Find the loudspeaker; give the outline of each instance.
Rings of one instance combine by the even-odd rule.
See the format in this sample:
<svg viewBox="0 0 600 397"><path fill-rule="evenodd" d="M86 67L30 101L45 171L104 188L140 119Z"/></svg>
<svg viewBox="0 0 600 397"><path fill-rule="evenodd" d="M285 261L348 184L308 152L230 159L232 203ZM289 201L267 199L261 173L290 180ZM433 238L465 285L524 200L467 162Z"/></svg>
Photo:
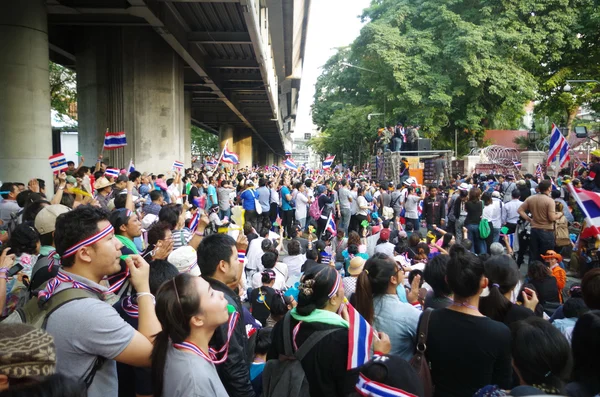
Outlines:
<svg viewBox="0 0 600 397"><path fill-rule="evenodd" d="M431 151L431 140L426 138L419 138L418 141L417 145L417 149L419 152L424 151Z"/></svg>

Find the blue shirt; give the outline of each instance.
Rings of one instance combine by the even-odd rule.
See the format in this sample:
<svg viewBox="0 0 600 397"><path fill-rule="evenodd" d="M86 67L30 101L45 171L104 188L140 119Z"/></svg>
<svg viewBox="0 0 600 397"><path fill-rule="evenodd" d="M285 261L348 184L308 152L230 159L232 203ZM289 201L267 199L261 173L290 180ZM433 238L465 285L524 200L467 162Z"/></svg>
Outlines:
<svg viewBox="0 0 600 397"><path fill-rule="evenodd" d="M291 206L289 201L286 199L286 195L290 195L291 194L289 189L285 186L283 186L280 192L282 200L282 209L283 211L287 211L292 210L292 206Z"/></svg>
<svg viewBox="0 0 600 397"><path fill-rule="evenodd" d="M252 189L246 189L240 196L242 200L242 205L244 210L255 210L255 198L258 198L258 194Z"/></svg>
<svg viewBox="0 0 600 397"><path fill-rule="evenodd" d="M407 361L411 359L414 353L418 324L421 312L409 304L401 302L396 294L386 294L373 297L374 311L374 328L378 331L384 332L389 336L391 344L391 350L389 354L397 354Z"/></svg>
<svg viewBox="0 0 600 397"><path fill-rule="evenodd" d="M207 189L207 200L208 200L207 204L207 208L209 208L213 205L218 204L218 201L216 189L213 185L209 185Z"/></svg>

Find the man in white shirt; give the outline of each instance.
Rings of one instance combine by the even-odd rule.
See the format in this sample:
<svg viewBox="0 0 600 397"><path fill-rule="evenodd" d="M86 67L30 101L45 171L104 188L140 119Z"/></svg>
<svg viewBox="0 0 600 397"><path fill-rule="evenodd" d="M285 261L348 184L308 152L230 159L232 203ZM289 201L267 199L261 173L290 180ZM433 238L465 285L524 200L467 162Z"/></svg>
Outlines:
<svg viewBox="0 0 600 397"><path fill-rule="evenodd" d="M514 189L511 194L512 200L505 204L502 209L502 224L508 228L508 234L512 234L516 231L516 227L520 216L519 215L518 210L522 203L519 199L520 197L520 192L518 189Z"/></svg>

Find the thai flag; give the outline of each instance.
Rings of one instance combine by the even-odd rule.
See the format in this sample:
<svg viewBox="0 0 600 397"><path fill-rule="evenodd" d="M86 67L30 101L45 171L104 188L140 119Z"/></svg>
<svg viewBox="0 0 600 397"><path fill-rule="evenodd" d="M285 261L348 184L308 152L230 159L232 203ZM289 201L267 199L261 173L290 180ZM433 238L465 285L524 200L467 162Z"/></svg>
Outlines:
<svg viewBox="0 0 600 397"><path fill-rule="evenodd" d="M173 169L181 171L184 167L184 163L180 161L174 161L173 165Z"/></svg>
<svg viewBox="0 0 600 397"><path fill-rule="evenodd" d="M586 218L586 226L579 237L584 238L596 236L600 239L600 194L582 189L575 188L569 182L568 186L573 196L584 214Z"/></svg>
<svg viewBox="0 0 600 397"><path fill-rule="evenodd" d="M326 229L325 230L330 232L333 235L331 236L335 236L337 233L336 225L331 213L330 213L326 227Z"/></svg>
<svg viewBox="0 0 600 397"><path fill-rule="evenodd" d="M133 160L131 159L127 169L127 172L128 174L135 171L135 168Z"/></svg>
<svg viewBox="0 0 600 397"><path fill-rule="evenodd" d="M211 157L206 163L206 165L211 166L216 166L217 164L217 160L213 157Z"/></svg>
<svg viewBox="0 0 600 397"><path fill-rule="evenodd" d="M58 153L49 157L49 161L51 168L53 172L59 172L64 169L68 168L67 162L64 153Z"/></svg>
<svg viewBox="0 0 600 397"><path fill-rule="evenodd" d="M277 171L281 170L280 169L278 166L274 165L271 166L273 167L270 167Z"/></svg>
<svg viewBox="0 0 600 397"><path fill-rule="evenodd" d="M569 146L565 138L555 124L552 124L552 129L550 141L550 149L547 161L547 167L551 164L558 155L559 157L559 164L562 168L567 164L570 159L569 152Z"/></svg>
<svg viewBox="0 0 600 397"><path fill-rule="evenodd" d="M111 150L121 148L127 146L126 136L125 132L106 132L105 136L104 145L104 150Z"/></svg>
<svg viewBox="0 0 600 397"><path fill-rule="evenodd" d="M327 156L325 160L323 161L322 166L323 169L330 169L333 163L336 156L335 155L333 156Z"/></svg>
<svg viewBox="0 0 600 397"><path fill-rule="evenodd" d="M199 218L200 218L198 210L192 217L189 224L189 229L193 232L195 232L197 229L199 222Z"/></svg>
<svg viewBox="0 0 600 397"><path fill-rule="evenodd" d="M536 177L542 178L543 176L543 172L541 164L537 164L536 168L536 172L535 173Z"/></svg>
<svg viewBox="0 0 600 397"><path fill-rule="evenodd" d="M370 325L350 303L346 303L349 317L349 344L347 366L347 370L359 367L368 361L373 340L373 333L374 331Z"/></svg>
<svg viewBox="0 0 600 397"><path fill-rule="evenodd" d="M523 164L519 161L513 161L513 163L518 170L520 170L522 165Z"/></svg>
<svg viewBox="0 0 600 397"><path fill-rule="evenodd" d="M237 154L233 152L230 152L227 147L227 143L226 143L222 153L221 160L222 162L230 164L239 164L239 158Z"/></svg>
<svg viewBox="0 0 600 397"><path fill-rule="evenodd" d="M499 236L503 238L506 236L508 239L508 243L512 250L513 249L514 251L514 244L516 240L516 234L514 233L510 233L512 234L508 234L504 235L502 234Z"/></svg>
<svg viewBox="0 0 600 397"><path fill-rule="evenodd" d="M116 178L120 175L120 170L115 168L107 168L105 172L105 176Z"/></svg>
<svg viewBox="0 0 600 397"><path fill-rule="evenodd" d="M285 156L287 156L288 157L292 155L292 153L290 151L286 150L285 152Z"/></svg>
<svg viewBox="0 0 600 397"><path fill-rule="evenodd" d="M553 191L558 190L559 190L559 189L554 180L552 179L554 178L549 179L551 180L551 186Z"/></svg>
<svg viewBox="0 0 600 397"><path fill-rule="evenodd" d="M297 171L298 169L298 167L291 158L287 158L284 163L285 168Z"/></svg>
<svg viewBox="0 0 600 397"><path fill-rule="evenodd" d="M580 164L582 167L586 168L588 167L588 163L583 161L581 161Z"/></svg>
<svg viewBox="0 0 600 397"><path fill-rule="evenodd" d="M423 211L424 200L420 200L417 208L419 220L421 218Z"/></svg>

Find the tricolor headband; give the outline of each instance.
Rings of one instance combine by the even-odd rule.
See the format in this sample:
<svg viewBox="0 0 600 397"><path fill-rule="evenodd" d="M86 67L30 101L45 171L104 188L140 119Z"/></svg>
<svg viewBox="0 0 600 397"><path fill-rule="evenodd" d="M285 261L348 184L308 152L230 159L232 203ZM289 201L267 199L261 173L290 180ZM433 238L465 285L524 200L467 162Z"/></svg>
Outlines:
<svg viewBox="0 0 600 397"><path fill-rule="evenodd" d="M332 298L338 291L341 283L341 279L340 275L336 270L336 280L331 291L328 296L330 298Z"/></svg>
<svg viewBox="0 0 600 397"><path fill-rule="evenodd" d="M360 372L357 384L355 386L356 391L362 396L377 397L417 397L417 396L399 389L377 382L371 380L361 373Z"/></svg>
<svg viewBox="0 0 600 397"><path fill-rule="evenodd" d="M114 232L114 228L109 223L109 225L94 235L76 244L70 248L66 250L62 256L64 258L74 255L78 250L84 247L89 246L97 242L105 237L110 234Z"/></svg>

